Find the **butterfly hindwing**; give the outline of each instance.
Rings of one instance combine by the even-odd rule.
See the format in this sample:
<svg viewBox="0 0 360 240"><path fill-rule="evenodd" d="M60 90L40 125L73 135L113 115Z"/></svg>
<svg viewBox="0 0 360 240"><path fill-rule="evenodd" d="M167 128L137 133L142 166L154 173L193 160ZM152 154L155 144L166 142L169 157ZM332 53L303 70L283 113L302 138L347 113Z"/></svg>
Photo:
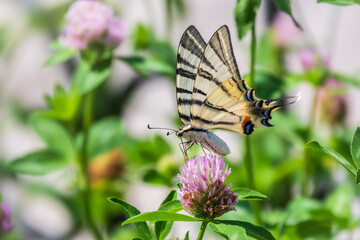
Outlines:
<svg viewBox="0 0 360 240"><path fill-rule="evenodd" d="M190 123L190 109L192 96L194 89L194 85L195 81L198 71L198 67L203 56L206 44L200 34L194 26L190 26L184 33L181 38L180 43L178 49L177 57L176 84L177 88L176 89L178 113L183 124Z"/></svg>
<svg viewBox="0 0 360 240"><path fill-rule="evenodd" d="M281 100L273 100L264 101L255 97L254 90L248 87L248 91L242 92L240 91L234 81L241 83L241 80L233 78L225 81L211 93L208 96L200 108L198 114L203 119L211 119L211 121L201 126L202 128L207 130L212 129L223 129L233 131L239 133L248 135L252 133L254 129L262 127L269 127L273 126L269 122L272 112L281 106ZM232 95L223 95L223 88L226 88Z"/></svg>

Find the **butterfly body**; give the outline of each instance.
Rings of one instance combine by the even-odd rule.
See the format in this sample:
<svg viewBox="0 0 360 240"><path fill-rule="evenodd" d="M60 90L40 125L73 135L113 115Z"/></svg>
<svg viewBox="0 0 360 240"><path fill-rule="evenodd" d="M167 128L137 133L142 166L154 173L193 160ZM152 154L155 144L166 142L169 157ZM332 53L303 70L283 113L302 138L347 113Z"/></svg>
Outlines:
<svg viewBox="0 0 360 240"><path fill-rule="evenodd" d="M250 135L257 128L274 126L269 123L273 111L284 105L282 102L285 99L265 100L261 100L256 97L253 89L248 86L245 81L241 79L234 55L228 28L224 25L215 32L207 44L195 27L191 26L186 30L181 38L178 49L177 59L176 80L176 88L177 106L180 119L183 125L175 134L179 137L188 140L182 144L182 149L185 156L188 148L194 144L198 144L203 147L221 155L225 155L231 152L225 142L215 135L209 130L216 129L223 129L246 135Z"/></svg>
<svg viewBox="0 0 360 240"><path fill-rule="evenodd" d="M210 131L199 128L192 127L190 124L186 124L177 131L176 134L179 138L184 138L188 140L186 143L192 143L199 144L207 149L211 150L211 151L220 155L226 155L230 153L230 150L226 143L220 138Z"/></svg>

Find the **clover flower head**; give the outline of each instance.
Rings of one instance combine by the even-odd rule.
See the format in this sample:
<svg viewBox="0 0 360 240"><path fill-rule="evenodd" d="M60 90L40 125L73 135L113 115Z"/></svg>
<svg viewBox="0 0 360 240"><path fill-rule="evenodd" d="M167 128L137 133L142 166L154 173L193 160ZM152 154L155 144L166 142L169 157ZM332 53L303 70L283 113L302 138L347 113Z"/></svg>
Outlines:
<svg viewBox="0 0 360 240"><path fill-rule="evenodd" d="M13 225L11 221L11 214L10 209L6 204L2 203L1 205L0 220L0 236L3 234L7 233L11 231L13 227Z"/></svg>
<svg viewBox="0 0 360 240"><path fill-rule="evenodd" d="M225 179L230 175L231 171L225 163L223 159L216 155L209 155L198 158L196 156L184 163L181 173L177 176L181 183L182 187L178 193L178 197L182 204L185 210L195 217L199 217L205 219L213 219L220 216L229 211L236 210L235 207L238 201L238 195L230 190L233 184L227 185L225 183Z"/></svg>
<svg viewBox="0 0 360 240"><path fill-rule="evenodd" d="M60 40L66 45L75 49L86 49L89 43L95 41L104 43L113 46L115 46L122 42L127 35L125 27L120 19L114 16L112 9L108 6L96 0L78 0L72 4L66 16L67 25L65 27L64 33Z"/></svg>

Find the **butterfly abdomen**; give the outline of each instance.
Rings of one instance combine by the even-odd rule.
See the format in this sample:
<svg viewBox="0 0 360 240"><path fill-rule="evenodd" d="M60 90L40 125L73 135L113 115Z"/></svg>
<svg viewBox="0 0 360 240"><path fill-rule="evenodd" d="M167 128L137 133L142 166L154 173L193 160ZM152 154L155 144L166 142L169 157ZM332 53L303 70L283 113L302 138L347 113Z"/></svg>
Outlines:
<svg viewBox="0 0 360 240"><path fill-rule="evenodd" d="M209 131L207 131L205 137L204 135L204 140L203 145L204 145L214 152L222 156L227 155L230 153L230 150L226 143L220 138L211 132Z"/></svg>

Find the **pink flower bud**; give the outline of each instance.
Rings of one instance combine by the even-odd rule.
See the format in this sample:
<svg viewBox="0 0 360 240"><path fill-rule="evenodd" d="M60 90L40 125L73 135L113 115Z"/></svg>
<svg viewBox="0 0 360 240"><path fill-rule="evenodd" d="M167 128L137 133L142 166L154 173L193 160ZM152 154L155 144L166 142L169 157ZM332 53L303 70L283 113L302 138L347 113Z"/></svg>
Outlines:
<svg viewBox="0 0 360 240"><path fill-rule="evenodd" d="M78 0L71 5L66 17L67 24L65 27L64 33L60 40L66 45L75 49L83 49L87 48L90 42L100 42L114 46L118 45L126 36L126 32L125 27L119 19L114 16L112 9L108 6L96 0Z"/></svg>
<svg viewBox="0 0 360 240"><path fill-rule="evenodd" d="M318 91L318 101L319 101L321 117L323 121L328 123L331 125L337 124L343 122L346 116L348 104L348 100L346 96L346 90L344 85L335 78L332 77L327 79L322 87Z"/></svg>
<svg viewBox="0 0 360 240"><path fill-rule="evenodd" d="M321 66L325 68L330 68L330 58L328 54L321 52L320 53L311 48L307 48L300 51L299 55L300 61L303 67L303 69L307 71L317 66Z"/></svg>

